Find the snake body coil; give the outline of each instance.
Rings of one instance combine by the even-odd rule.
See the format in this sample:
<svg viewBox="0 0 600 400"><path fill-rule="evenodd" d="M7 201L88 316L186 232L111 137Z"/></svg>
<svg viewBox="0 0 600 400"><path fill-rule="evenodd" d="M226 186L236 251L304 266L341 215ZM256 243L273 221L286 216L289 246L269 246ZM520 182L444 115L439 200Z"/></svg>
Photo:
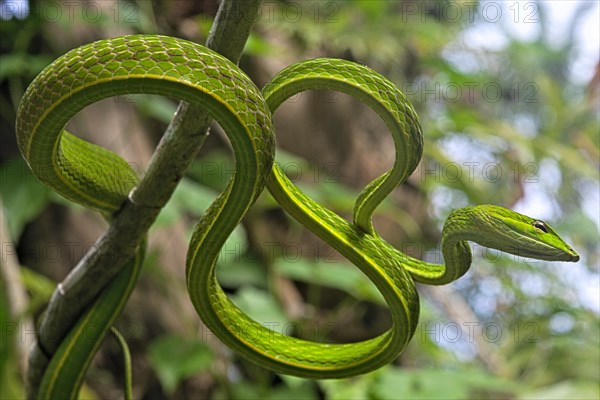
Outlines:
<svg viewBox="0 0 600 400"><path fill-rule="evenodd" d="M191 300L203 321L223 342L250 360L278 372L311 378L341 378L373 370L395 359L412 338L418 322L419 302L414 280L432 284L443 284L458 278L469 269L471 257L467 239L515 254L550 260L576 261L579 257L552 229L542 222L496 206L476 206L454 211L446 222L443 238L444 265L426 263L403 254L379 237L372 226L371 217L378 204L413 172L421 157L423 137L416 113L406 98L389 80L364 66L342 60L316 59L293 65L282 71L260 92L245 74L229 61L202 46L184 40L154 35L136 35L98 41L71 51L47 67L28 88L18 111L17 134L19 148L33 171L41 181L68 199L108 215L117 210L138 181L135 174L124 160L109 151L84 141L63 130L66 123L85 106L107 97L136 93L159 94L202 106L220 123L231 141L236 161L236 173L196 226L189 246L186 271L187 285ZM393 325L388 332L364 342L345 344L316 343L285 336L254 321L234 305L218 284L215 271L216 260L224 242L266 185L284 209L361 269L380 290L389 306ZM396 146L396 161L392 169L373 181L361 193L354 207L354 223L349 223L302 193L273 162L275 146L271 115L280 104L295 93L318 88L338 90L360 99L380 116L389 128ZM144 251L143 245L126 268L118 275L81 319L53 356L44 376L39 394L41 398L76 397L87 367L105 332L119 314L135 284ZM91 342L81 337L87 323L104 327L100 335Z"/></svg>

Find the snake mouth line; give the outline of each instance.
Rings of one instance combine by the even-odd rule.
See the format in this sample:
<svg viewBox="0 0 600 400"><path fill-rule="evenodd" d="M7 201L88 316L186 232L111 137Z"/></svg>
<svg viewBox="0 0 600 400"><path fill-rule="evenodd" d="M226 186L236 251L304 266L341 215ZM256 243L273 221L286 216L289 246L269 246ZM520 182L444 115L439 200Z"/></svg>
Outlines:
<svg viewBox="0 0 600 400"><path fill-rule="evenodd" d="M563 251L559 249L553 248L554 252L546 252L538 251L521 246L519 247L510 247L506 249L510 253L519 257L543 260L554 261L566 261L575 262L579 261L580 257L578 254L570 254Z"/></svg>

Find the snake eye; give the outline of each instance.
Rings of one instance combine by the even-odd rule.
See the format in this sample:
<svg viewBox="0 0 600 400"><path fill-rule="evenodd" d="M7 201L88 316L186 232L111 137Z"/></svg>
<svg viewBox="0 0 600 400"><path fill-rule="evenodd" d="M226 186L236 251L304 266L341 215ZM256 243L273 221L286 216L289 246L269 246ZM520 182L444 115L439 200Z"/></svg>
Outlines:
<svg viewBox="0 0 600 400"><path fill-rule="evenodd" d="M534 227L540 230L545 233L547 233L549 232L548 227L544 222L537 220L532 223L533 228Z"/></svg>

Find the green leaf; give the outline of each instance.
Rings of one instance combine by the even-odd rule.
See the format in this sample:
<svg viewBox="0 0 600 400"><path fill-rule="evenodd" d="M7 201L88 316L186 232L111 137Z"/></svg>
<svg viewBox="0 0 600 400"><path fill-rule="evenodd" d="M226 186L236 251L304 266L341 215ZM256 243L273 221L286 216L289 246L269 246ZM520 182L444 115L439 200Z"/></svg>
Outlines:
<svg viewBox="0 0 600 400"><path fill-rule="evenodd" d="M600 398L600 386L596 384L572 381L565 381L524 394L518 398L522 400L552 400L556 399L571 400L590 400Z"/></svg>
<svg viewBox="0 0 600 400"><path fill-rule="evenodd" d="M266 291L250 286L246 286L237 291L231 298L234 303L248 314L252 318L258 322L267 326L273 324L277 324L274 329L278 330L290 322L273 297L269 295Z"/></svg>
<svg viewBox="0 0 600 400"><path fill-rule="evenodd" d="M12 323L10 315L10 311L8 305L8 293L4 279L4 275L0 273L0 326L7 327ZM2 340L0 342L0 367L4 370L7 361L12 353L8 338L12 336L7 333L8 328L3 328Z"/></svg>
<svg viewBox="0 0 600 400"><path fill-rule="evenodd" d="M222 151L216 151L208 154L201 159L193 162L187 172L189 177L198 183L219 192L223 191L233 175L235 168L233 159L231 155Z"/></svg>
<svg viewBox="0 0 600 400"><path fill-rule="evenodd" d="M16 343L17 340L23 340L18 336L22 333L23 326L19 329L20 325L18 321L11 318L8 303L9 299L3 274L0 274L0 327L2 327L0 345L0 399L11 399L24 398L25 394L24 388L18 373L18 369L14 367L19 364Z"/></svg>
<svg viewBox="0 0 600 400"><path fill-rule="evenodd" d="M152 117L166 124L170 122L177 108L176 103L172 100L160 96L138 95L127 95L126 98L127 102L135 103L137 109L141 111L144 115Z"/></svg>
<svg viewBox="0 0 600 400"><path fill-rule="evenodd" d="M251 258L248 254L241 254L237 256L233 254L224 254L223 249L217 265L217 274L219 282L225 287L230 288L238 288L245 285L251 285L264 288L267 281L267 272L263 265L259 260Z"/></svg>
<svg viewBox="0 0 600 400"><path fill-rule="evenodd" d="M303 380L303 384L295 386L279 385L267 390L258 384L254 384L249 382L229 383L226 390L221 388L217 389L213 396L214 400L253 400L257 399L272 400L285 400L289 399L300 400L311 400L320 398L307 380Z"/></svg>
<svg viewBox="0 0 600 400"><path fill-rule="evenodd" d="M13 77L20 76L29 77L34 76L43 70L52 60L52 58L48 56L38 55L33 55L22 53L13 53L2 55L0 58L0 81L7 79L7 77Z"/></svg>
<svg viewBox="0 0 600 400"><path fill-rule="evenodd" d="M201 216L210 205L217 195L215 191L202 185L198 184L187 178L183 178L175 190L170 200L161 211L154 226L157 227L171 225L187 214L197 218Z"/></svg>
<svg viewBox="0 0 600 400"><path fill-rule="evenodd" d="M268 55L273 53L273 49L271 45L264 39L262 37L255 34L251 33L248 38L245 45L243 52L245 55L258 56L263 56Z"/></svg>
<svg viewBox="0 0 600 400"><path fill-rule="evenodd" d="M39 183L26 164L24 160L19 158L7 162L0 166L0 194L3 206L5 208L8 222L8 228L13 239L17 242L26 224L36 218L46 207L49 201L49 191L46 187Z"/></svg>
<svg viewBox="0 0 600 400"><path fill-rule="evenodd" d="M180 382L184 379L209 368L213 360L213 354L210 348L199 339L191 339L182 337L175 335L167 335L156 340L150 345L148 353L150 362L156 373L163 387L167 393L173 394Z"/></svg>
<svg viewBox="0 0 600 400"><path fill-rule="evenodd" d="M381 373L381 370L375 372L357 377L353 379L327 380L318 381L319 385L326 394L325 398L329 400L368 399L373 397L369 395L368 391L374 375ZM382 367L385 369L390 367Z"/></svg>
<svg viewBox="0 0 600 400"><path fill-rule="evenodd" d="M512 398L520 387L516 384L496 377L480 370L470 369L455 370L425 369L412 370L395 368L384 369L381 374L377 375L377 379L371 390L371 396L380 399L420 399L427 400L440 399L449 400L454 399L458 400L469 398Z"/></svg>
<svg viewBox="0 0 600 400"><path fill-rule="evenodd" d="M380 304L385 304L383 297L369 279L356 267L350 263L337 260L313 262L305 259L301 259L293 262L286 262L284 258L278 258L273 264L275 271L291 279L303 282L334 288L344 291L359 300L371 301Z"/></svg>
<svg viewBox="0 0 600 400"><path fill-rule="evenodd" d="M39 309L41 307L49 301L56 287L56 283L50 279L28 268L20 268L21 278L25 287L30 295L29 304L29 312L35 314Z"/></svg>
<svg viewBox="0 0 600 400"><path fill-rule="evenodd" d="M305 380L303 384L301 385L291 387L281 386L271 390L270 395L266 398L274 400L286 400L290 399L305 400L315 400L319 398L318 394L313 390L306 380Z"/></svg>
<svg viewBox="0 0 600 400"><path fill-rule="evenodd" d="M218 194L213 190L197 183L190 179L184 178L179 184L169 201L161 211L153 228L170 225L188 215L193 217L199 219L212 203ZM225 264L229 260L238 260L247 249L247 243L245 231L242 226L237 226L227 239L222 249L218 261Z"/></svg>

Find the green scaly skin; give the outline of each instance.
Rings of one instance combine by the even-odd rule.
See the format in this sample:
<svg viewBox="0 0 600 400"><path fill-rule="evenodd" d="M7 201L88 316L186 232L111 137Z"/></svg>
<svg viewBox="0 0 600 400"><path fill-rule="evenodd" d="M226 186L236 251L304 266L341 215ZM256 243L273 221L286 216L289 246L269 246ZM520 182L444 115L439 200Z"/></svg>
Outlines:
<svg viewBox="0 0 600 400"><path fill-rule="evenodd" d="M445 284L463 275L471 264L470 241L521 256L560 261L578 261L577 255L547 224L497 206L475 206L454 211L444 225L442 243L445 265L430 264L401 253L377 235L371 221L372 214L381 201L413 172L422 155L423 134L416 113L407 99L389 80L366 67L342 60L316 59L293 65L280 72L260 93L246 75L226 59L199 45L178 39L152 35L138 35L99 41L73 50L46 68L29 87L20 106L17 121L17 136L20 149L33 171L42 182L67 198L108 215L119 209L137 179L127 163L111 152L81 140L63 130L69 119L85 106L107 97L135 93L160 94L203 106L222 126L230 138L236 160L236 174L199 222L190 242L186 266L186 279L191 300L204 323L228 346L253 362L277 372L310 378L342 378L371 371L395 359L410 341L418 322L419 302L414 280L430 284ZM345 344L316 343L285 336L254 321L233 304L218 284L215 272L216 259L224 242L266 185L284 209L361 269L382 293L390 308L393 326L388 332L364 342ZM280 104L295 93L316 87L337 90L358 98L375 111L387 125L394 139L397 157L393 168L369 184L356 200L352 225L302 193L273 162L275 149L271 115ZM87 345L81 340L65 340L53 356L44 376L38 398L76 397L90 361L104 335L120 312L135 284L144 251L142 247L128 267L119 274L68 335L79 339L90 320L104 327L100 335Z"/></svg>
<svg viewBox="0 0 600 400"><path fill-rule="evenodd" d="M62 129L75 114L88 105L108 97L137 93L157 94L175 98L202 106L227 131L234 150L237 170L227 192L221 195L202 221L207 226L217 227L193 243L211 249L215 258L223 242L263 189L274 158L275 145L270 113L258 89L239 68L223 57L204 47L187 41L168 37L135 35L95 42L70 51L47 67L30 85L21 102L17 118L17 139L21 152L38 179L66 198L108 216L117 211L137 182L137 177L128 164L114 153L79 139ZM135 284L141 265L143 249L139 249L135 260L115 278L61 344L48 365L36 397L50 399L76 397L92 357L106 332L120 312ZM86 334L90 328L103 327L93 341Z"/></svg>

